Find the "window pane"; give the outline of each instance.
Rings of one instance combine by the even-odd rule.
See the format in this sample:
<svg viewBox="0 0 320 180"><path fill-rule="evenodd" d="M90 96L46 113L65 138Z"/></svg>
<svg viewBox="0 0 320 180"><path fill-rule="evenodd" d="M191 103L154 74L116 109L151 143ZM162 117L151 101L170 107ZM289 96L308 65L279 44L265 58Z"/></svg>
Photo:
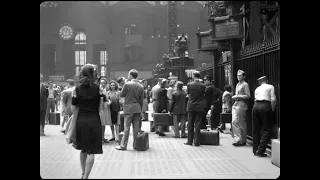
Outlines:
<svg viewBox="0 0 320 180"><path fill-rule="evenodd" d="M75 64L78 65L79 65L79 51L75 51Z"/></svg>
<svg viewBox="0 0 320 180"><path fill-rule="evenodd" d="M100 65L102 65L102 60L103 58L102 57L103 55L101 50L100 52Z"/></svg>
<svg viewBox="0 0 320 180"><path fill-rule="evenodd" d="M83 51L80 51L80 65L83 65Z"/></svg>
<svg viewBox="0 0 320 180"><path fill-rule="evenodd" d="M75 38L75 41L79 41L80 39L80 35L78 33Z"/></svg>
<svg viewBox="0 0 320 180"><path fill-rule="evenodd" d="M108 59L108 53L109 52L105 51L105 65L107 65Z"/></svg>
<svg viewBox="0 0 320 180"><path fill-rule="evenodd" d="M86 51L84 51L84 64L86 64Z"/></svg>

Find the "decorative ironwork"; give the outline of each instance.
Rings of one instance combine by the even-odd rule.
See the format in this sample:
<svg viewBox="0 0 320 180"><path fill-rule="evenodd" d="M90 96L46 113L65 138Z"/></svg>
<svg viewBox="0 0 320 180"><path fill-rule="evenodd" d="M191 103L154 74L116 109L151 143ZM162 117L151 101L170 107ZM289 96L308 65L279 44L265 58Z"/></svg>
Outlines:
<svg viewBox="0 0 320 180"><path fill-rule="evenodd" d="M44 1L46 2L42 2L40 5L40 7L45 7L43 8L50 7L57 7L58 5L58 3L53 1Z"/></svg>
<svg viewBox="0 0 320 180"><path fill-rule="evenodd" d="M241 50L239 56L239 60L240 60L248 56L249 56L260 53L264 51L268 51L274 49L279 48L280 44L280 36L273 36L273 37L268 39L264 42L258 42L251 45L247 46Z"/></svg>
<svg viewBox="0 0 320 180"><path fill-rule="evenodd" d="M212 18L226 16L231 12L227 11L227 8L225 4L225 1L207 1L209 2L205 4L205 7L208 7L208 18Z"/></svg>
<svg viewBox="0 0 320 180"><path fill-rule="evenodd" d="M177 25L176 6L176 1L168 1L168 5L167 9L168 15L168 34L169 42L168 46L169 52L170 55L174 55L175 56L176 54L174 50L174 47L175 41L177 37Z"/></svg>

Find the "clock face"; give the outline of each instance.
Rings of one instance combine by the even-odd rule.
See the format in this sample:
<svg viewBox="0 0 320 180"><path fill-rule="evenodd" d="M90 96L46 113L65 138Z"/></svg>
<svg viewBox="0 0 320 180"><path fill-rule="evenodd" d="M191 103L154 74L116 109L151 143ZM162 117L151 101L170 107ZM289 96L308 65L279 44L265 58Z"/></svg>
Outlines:
<svg viewBox="0 0 320 180"><path fill-rule="evenodd" d="M70 26L66 25L65 25L61 27L59 31L59 33L62 39L67 40L71 38L73 34L73 30Z"/></svg>

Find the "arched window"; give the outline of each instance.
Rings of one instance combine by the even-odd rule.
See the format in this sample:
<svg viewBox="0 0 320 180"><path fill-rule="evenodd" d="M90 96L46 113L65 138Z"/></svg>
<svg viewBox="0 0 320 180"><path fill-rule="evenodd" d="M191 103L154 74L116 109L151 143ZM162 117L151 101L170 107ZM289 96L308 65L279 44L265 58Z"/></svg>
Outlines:
<svg viewBox="0 0 320 180"><path fill-rule="evenodd" d="M75 44L86 44L86 35L85 34L81 32L82 33L78 33L75 37Z"/></svg>
<svg viewBox="0 0 320 180"><path fill-rule="evenodd" d="M75 60L76 72L76 76L78 76L80 71L81 67L86 64L86 52L85 48L83 48L83 44L84 45L86 45L86 36L82 31L75 36L75 44L80 45L82 46L82 47L78 48L77 49L75 52Z"/></svg>

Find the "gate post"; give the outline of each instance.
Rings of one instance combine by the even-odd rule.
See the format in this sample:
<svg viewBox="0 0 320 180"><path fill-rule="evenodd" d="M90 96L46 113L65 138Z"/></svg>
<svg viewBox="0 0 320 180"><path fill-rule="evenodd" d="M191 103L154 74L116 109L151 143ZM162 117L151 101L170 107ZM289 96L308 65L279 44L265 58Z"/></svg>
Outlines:
<svg viewBox="0 0 320 180"><path fill-rule="evenodd" d="M232 87L235 92L235 90L237 82L237 74L236 72L238 68L238 63L237 65L236 59L239 55L239 53L241 49L241 45L242 45L240 40L236 39L232 39L231 41L230 39L231 58L231 66L232 82Z"/></svg>

